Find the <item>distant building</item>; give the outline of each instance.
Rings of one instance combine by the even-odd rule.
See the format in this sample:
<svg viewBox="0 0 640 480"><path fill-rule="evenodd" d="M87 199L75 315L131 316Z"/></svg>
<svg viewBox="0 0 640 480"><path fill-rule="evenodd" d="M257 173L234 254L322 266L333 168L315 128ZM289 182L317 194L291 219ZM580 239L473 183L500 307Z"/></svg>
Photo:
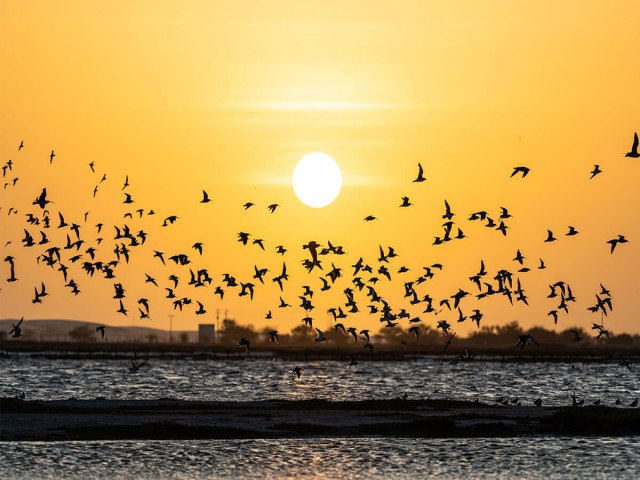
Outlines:
<svg viewBox="0 0 640 480"><path fill-rule="evenodd" d="M215 340L215 324L198 324L198 343L213 343Z"/></svg>

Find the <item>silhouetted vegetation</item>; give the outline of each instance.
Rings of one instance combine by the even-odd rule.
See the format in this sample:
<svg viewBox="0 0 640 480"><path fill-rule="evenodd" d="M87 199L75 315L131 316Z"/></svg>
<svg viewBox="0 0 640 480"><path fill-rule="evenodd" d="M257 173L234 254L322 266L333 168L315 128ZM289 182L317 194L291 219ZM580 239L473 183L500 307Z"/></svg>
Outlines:
<svg viewBox="0 0 640 480"><path fill-rule="evenodd" d="M528 334L535 339L535 346L526 346L525 352L538 348L570 348L574 351L592 347L618 347L623 348L640 346L640 335L610 333L609 337L597 338L597 330L588 330L578 327L571 327L561 331L548 330L542 327L523 329L516 321L502 325L484 326L466 336L457 333L450 345L452 349L466 347L471 349L498 348L515 348L518 335ZM241 337L249 340L252 348L257 347L263 349L287 347L300 348L318 347L324 349L359 347L365 344L364 334L357 331L357 342L353 335L334 328L323 330L327 342L316 342L317 334L315 327L300 324L288 332L277 332L278 343L270 341L272 331L278 330L270 325L257 330L253 325L243 325L232 319L224 319L215 341L201 342L203 346L208 344L234 350ZM81 324L72 328L63 336L34 335L26 322L21 339L15 340L7 337L6 332L1 332L0 342L5 345L10 341L54 344L65 343L95 344L98 349L101 344L114 341L119 343L168 345L168 335L164 338L155 333L128 338L117 334L117 327L107 327L107 341L101 341L92 324ZM443 347L449 338L439 330L428 325L420 325L417 339L414 333L399 326L382 327L376 332L369 332L371 344L380 349L410 352L427 348ZM174 332L173 345L193 345L197 340L196 332ZM118 339L110 340L111 334Z"/></svg>
<svg viewBox="0 0 640 480"><path fill-rule="evenodd" d="M524 330L516 321L504 325L484 326L467 336L457 335L454 340L455 344L471 347L505 347L515 345L517 335L530 334L540 346L572 345L577 347L590 345L640 346L640 335L632 335L625 333L619 335L611 334L609 338L605 337L598 339L588 331L578 327L573 327L558 332L539 327ZM371 335L371 343L389 347L396 346L401 347L404 340L408 346L417 345L443 345L447 338L442 332L428 325L421 325L417 341L414 334L399 326L389 327L381 327L376 333ZM221 343L229 343L244 338L250 339L253 345L269 343L269 332L276 329L268 326L257 332L252 325L242 326L232 319L226 319L223 324L224 329L221 333ZM299 325L292 329L290 333L278 333L280 345L304 345L313 344L316 336L315 328ZM340 346L356 343L353 336L332 329L324 332L328 344ZM574 335L572 331L576 331L581 338L579 342L573 341ZM358 335L358 342L363 343L362 335Z"/></svg>

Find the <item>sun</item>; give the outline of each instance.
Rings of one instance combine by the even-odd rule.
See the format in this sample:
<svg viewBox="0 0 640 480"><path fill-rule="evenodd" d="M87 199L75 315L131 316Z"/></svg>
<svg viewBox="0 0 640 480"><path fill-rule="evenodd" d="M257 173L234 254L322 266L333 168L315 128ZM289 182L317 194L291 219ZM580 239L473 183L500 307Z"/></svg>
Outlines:
<svg viewBox="0 0 640 480"><path fill-rule="evenodd" d="M295 193L302 203L313 208L322 208L332 203L338 196L341 190L342 184L342 174L338 165L334 159L325 153L318 152L314 152L306 155L298 162L293 172L292 184Z"/></svg>

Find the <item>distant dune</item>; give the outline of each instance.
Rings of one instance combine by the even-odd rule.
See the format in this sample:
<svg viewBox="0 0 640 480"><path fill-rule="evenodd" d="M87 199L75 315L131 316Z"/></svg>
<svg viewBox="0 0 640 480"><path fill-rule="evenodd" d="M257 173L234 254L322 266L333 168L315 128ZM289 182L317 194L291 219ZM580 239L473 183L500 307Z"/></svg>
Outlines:
<svg viewBox="0 0 640 480"><path fill-rule="evenodd" d="M26 338L38 340L67 340L71 331L79 327L86 326L95 333L95 327L101 325L100 323L78 320L50 319L38 319L36 320L24 320L22 325L23 335ZM141 326L107 326L107 335L110 340L120 341L121 340L141 340L148 339L155 336L160 341L168 339L169 335L169 331L160 329ZM16 323L17 319L2 319L0 322L0 333L8 334L12 327L12 323ZM194 331L174 331L173 336L177 337L184 333L193 338L196 334ZM101 335L96 332L96 336Z"/></svg>

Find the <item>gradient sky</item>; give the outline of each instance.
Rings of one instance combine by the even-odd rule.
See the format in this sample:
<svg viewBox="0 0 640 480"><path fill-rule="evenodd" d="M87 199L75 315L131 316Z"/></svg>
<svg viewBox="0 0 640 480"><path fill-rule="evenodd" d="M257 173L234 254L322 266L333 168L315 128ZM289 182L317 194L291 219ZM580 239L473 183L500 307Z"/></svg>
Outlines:
<svg viewBox="0 0 640 480"><path fill-rule="evenodd" d="M478 293L468 277L477 273L482 258L492 277L499 268L518 270L513 256L519 247L533 271L519 275L531 304L511 307L503 297L462 303L465 314L480 307L485 325L519 320L524 325L554 326L547 312L557 305L547 297L549 283L568 281L578 301L558 321L560 330L575 325L587 328L601 317L587 311L602 283L612 291L614 308L606 323L613 332L640 332L640 229L639 160L624 157L640 124L640 64L637 60L639 2L527 2L523 1L449 2L336 2L233 1L171 2L37 2L4 0L0 6L0 163L15 162L6 178L20 177L16 187L0 190L0 244L2 256L15 256L18 281L8 285L8 264L0 264L0 318L71 318L124 326L133 323L136 298L148 297L152 305L150 326L166 328L172 309L162 292L144 282L144 272L156 277L163 289L171 271L188 280L188 270L164 267L151 257L154 248L168 255L184 252L214 277L212 288L179 291L204 303L209 314L196 318L191 307L175 315L174 328L195 328L198 323L213 322L217 308L242 322L288 330L306 316L298 306L301 285L310 284L316 293L312 315L323 329L329 324L325 309L345 303L341 291L350 286L351 266L360 256L376 267L379 245L394 247L400 256L391 262L392 272L404 264L412 271L375 287L395 307L421 313L402 300L403 282L416 278L428 264L442 263L445 269L418 290L439 300L461 289ZM57 273L35 262L38 250L21 248L26 213L38 211L31 203L45 185L51 198L52 226L57 226L57 211L82 226L82 237L91 245L98 221L107 225L100 257L112 259L114 223L148 231L149 239L116 274L127 290L128 318L116 313L112 281L88 277L75 265L72 274L83 293L73 298ZM343 192L331 206L316 211L299 203L289 182L296 161L311 151L325 151L338 161L344 176ZM343 245L349 256L323 259L325 268L335 262L347 276L321 296L316 271L309 277L300 266L308 240ZM252 281L253 265L270 268L266 287L257 288L253 303L230 289L222 302L212 294L224 271L243 281ZM440 232L445 198L452 205L456 222L469 238L438 246L430 245ZM510 210L508 237L466 219L472 211L485 210L497 219L501 206ZM282 295L294 308L277 309L279 292L271 281L285 260L292 276ZM360 311L344 323L378 330L378 317L366 315L367 297L358 295ZM267 252L236 242L239 230L264 239ZM51 295L38 305L32 304L33 288L45 279ZM157 216L124 221L123 214L136 208L155 209ZM631 240L611 255L606 242L620 234ZM122 204L124 175L129 176L133 208ZM429 326L444 318L454 324L458 313L423 316ZM516 164L532 168L528 178L508 178ZM414 184L418 161L424 166L427 183ZM163 217L174 214L181 218L169 228L160 228ZM50 229L50 240L64 243L66 232ZM91 195L103 172L108 177L95 199ZM190 247L198 240L206 245L202 259ZM402 195L410 196L414 207L398 209ZM214 202L199 205L202 188L208 191ZM547 229L553 230L559 242L544 244ZM290 249L283 259L273 251L278 243ZM575 226L581 234L566 238L567 225ZM468 322L453 327L463 333L475 327ZM282 205L273 215L265 209L270 202ZM604 173L589 181L595 163ZM379 219L368 224L361 220L372 213ZM241 205L249 200L257 205L245 212ZM19 215L6 216L9 207L19 208ZM535 269L541 257L549 268ZM270 308L275 320L262 320ZM58 155L50 167L50 150Z"/></svg>

